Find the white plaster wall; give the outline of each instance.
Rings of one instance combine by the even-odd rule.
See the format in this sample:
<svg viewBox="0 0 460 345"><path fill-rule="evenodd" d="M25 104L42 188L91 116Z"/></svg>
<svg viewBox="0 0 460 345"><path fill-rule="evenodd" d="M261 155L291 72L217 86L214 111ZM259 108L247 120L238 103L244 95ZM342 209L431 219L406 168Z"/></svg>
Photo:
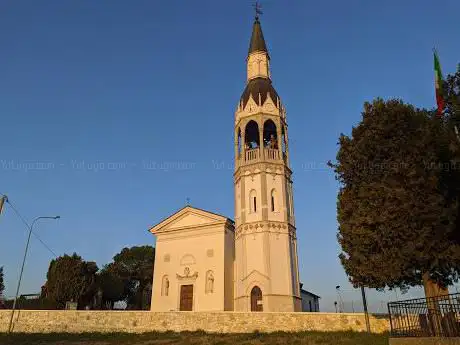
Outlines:
<svg viewBox="0 0 460 345"><path fill-rule="evenodd" d="M246 246L245 250L249 257L251 258L247 260L247 273L249 274L255 270L263 274L268 275L265 269L264 260L265 257L263 247L263 233L255 233L250 235L246 236L246 240L245 242Z"/></svg>
<svg viewBox="0 0 460 345"><path fill-rule="evenodd" d="M290 289L291 272L290 267L288 263L289 257L289 253L287 249L287 234L280 234L270 233L270 277L278 277L271 282L272 290L272 294L284 294L291 295L292 293Z"/></svg>
<svg viewBox="0 0 460 345"><path fill-rule="evenodd" d="M234 310L234 274L235 246L234 231L227 230L225 236L225 244L224 242L225 250L224 267L225 271L224 280L224 310L230 311Z"/></svg>
<svg viewBox="0 0 460 345"><path fill-rule="evenodd" d="M284 201L282 184L284 179L282 175L273 175L271 171L269 171L266 176L267 178L267 196L268 206L268 219L274 221L284 221L284 210L286 206ZM274 188L276 191L275 212L272 212L271 205L271 193ZM281 170L277 170L278 174Z"/></svg>
<svg viewBox="0 0 460 345"><path fill-rule="evenodd" d="M194 284L194 294L193 311L224 311L224 304L225 280L224 276L225 246L225 238L224 225L199 230L196 230L186 235L158 235L156 247L156 254L151 311L164 311L179 310L180 296L180 285ZM214 293L205 293L205 275L208 270L212 270L214 275ZM161 296L161 285L163 275L168 275L170 283L168 296ZM189 267L191 276L198 271L197 279L185 279L181 280L176 277L177 273L183 277L185 267ZM187 254L195 257L195 263L180 263L181 259ZM207 255L207 250L213 250L213 258ZM165 263L164 258L167 253L170 257L170 261ZM231 271L227 273L232 275Z"/></svg>
<svg viewBox="0 0 460 345"><path fill-rule="evenodd" d="M245 198L245 205L246 223L251 222L257 221L262 219L262 206L261 183L261 176L258 174L259 170L253 175L245 175L241 177L244 179L244 192L240 196ZM255 190L257 197L257 207L256 212L251 212L251 204L249 204L250 200L249 196L251 190Z"/></svg>
<svg viewBox="0 0 460 345"><path fill-rule="evenodd" d="M235 186L235 196L234 194L235 200L235 228L236 228L240 225L241 221L241 185L240 181L238 181Z"/></svg>

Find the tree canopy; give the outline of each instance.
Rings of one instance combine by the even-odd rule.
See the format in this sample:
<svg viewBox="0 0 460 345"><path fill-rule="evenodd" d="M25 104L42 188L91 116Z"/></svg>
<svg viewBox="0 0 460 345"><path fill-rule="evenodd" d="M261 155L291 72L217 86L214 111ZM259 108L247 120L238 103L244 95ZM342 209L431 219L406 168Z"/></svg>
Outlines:
<svg viewBox="0 0 460 345"><path fill-rule="evenodd" d="M78 302L78 307L82 308L91 303L93 297L97 290L96 279L96 274L98 268L95 262L87 262L75 253L70 256L66 254L51 261L48 270L46 283L42 290L42 295L50 302L54 304L57 309L63 309L68 301Z"/></svg>
<svg viewBox="0 0 460 345"><path fill-rule="evenodd" d="M444 95L446 102L446 109L445 113L448 118L452 123L450 124L460 126L460 65L459 63L458 70L455 74L448 75L443 85Z"/></svg>
<svg viewBox="0 0 460 345"><path fill-rule="evenodd" d="M104 266L104 268L98 273L97 278L98 282L99 290L101 294L101 304L104 309L113 309L114 303L118 301L125 300L128 296L128 289L125 288L125 284L123 280L118 276L113 263Z"/></svg>
<svg viewBox="0 0 460 345"><path fill-rule="evenodd" d="M146 296L146 291L151 285L153 277L153 271L155 256L155 248L151 246L136 246L129 248L123 248L121 252L114 256L113 261L112 268L117 276L124 282L126 296L127 296L128 307L134 309L148 309L150 305L150 300L149 296Z"/></svg>
<svg viewBox="0 0 460 345"><path fill-rule="evenodd" d="M337 163L331 164L341 185L337 203L339 225L338 239L343 251L339 257L351 281L355 286L362 285L373 288L397 287L405 289L411 286L434 283L443 288L457 279L460 260L460 248L456 229L458 209L457 193L452 193L453 181L459 181L457 169L450 169L453 157L451 147L452 133L442 120L435 118L432 112L415 108L398 100L378 100L365 104L361 122L352 131L351 136L340 135Z"/></svg>
<svg viewBox="0 0 460 345"><path fill-rule="evenodd" d="M78 309L87 307L94 308L112 309L115 302L126 301L128 309L150 309L151 290L155 253L155 248L148 246L136 246L129 248L124 248L113 257L113 262L106 265L99 271L95 262L86 262L77 254L61 256L51 261L48 270L46 283L42 288L41 298L46 306L59 309L63 309L68 301L78 302Z"/></svg>

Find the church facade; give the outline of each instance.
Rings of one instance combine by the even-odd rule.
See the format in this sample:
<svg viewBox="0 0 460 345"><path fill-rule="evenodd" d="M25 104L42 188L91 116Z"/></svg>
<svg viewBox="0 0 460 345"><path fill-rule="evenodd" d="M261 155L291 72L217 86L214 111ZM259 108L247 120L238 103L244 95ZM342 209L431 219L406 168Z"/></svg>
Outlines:
<svg viewBox="0 0 460 345"><path fill-rule="evenodd" d="M236 108L234 127L235 166L234 175L235 212L234 221L224 216L189 206L185 207L150 229L157 239L151 306L152 311L301 311L302 305L299 275L291 171L289 161L288 132L285 107L272 84L270 68L270 59L259 19L256 15L254 23L247 60L247 77L246 86Z"/></svg>

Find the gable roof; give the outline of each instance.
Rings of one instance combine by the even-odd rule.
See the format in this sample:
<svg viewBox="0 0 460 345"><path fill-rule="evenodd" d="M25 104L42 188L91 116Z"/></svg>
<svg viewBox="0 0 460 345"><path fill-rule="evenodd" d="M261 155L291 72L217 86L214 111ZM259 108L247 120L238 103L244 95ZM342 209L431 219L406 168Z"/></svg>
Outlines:
<svg viewBox="0 0 460 345"><path fill-rule="evenodd" d="M206 225L219 224L228 222L233 225L235 223L231 219L222 215L197 208L187 205L150 228L149 231L153 234L163 233L178 230L189 227L193 227ZM190 225L189 222L197 223Z"/></svg>
<svg viewBox="0 0 460 345"><path fill-rule="evenodd" d="M303 289L303 285L305 284L301 283L299 284L300 286L300 291L302 295L302 293L310 295L314 297L321 298L321 297L308 291Z"/></svg>
<svg viewBox="0 0 460 345"><path fill-rule="evenodd" d="M306 294L317 298L321 298L321 297L315 294L303 289L300 290L301 294Z"/></svg>

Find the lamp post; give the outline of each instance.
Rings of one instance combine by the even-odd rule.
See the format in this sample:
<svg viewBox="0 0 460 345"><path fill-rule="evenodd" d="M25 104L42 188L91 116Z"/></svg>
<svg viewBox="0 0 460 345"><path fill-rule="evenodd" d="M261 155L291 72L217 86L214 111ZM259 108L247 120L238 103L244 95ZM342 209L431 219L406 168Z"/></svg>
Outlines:
<svg viewBox="0 0 460 345"><path fill-rule="evenodd" d="M337 294L339 298L340 303L339 304L339 310L342 314L344 311L344 304L340 291L340 285L337 285L336 288Z"/></svg>
<svg viewBox="0 0 460 345"><path fill-rule="evenodd" d="M34 226L37 221L41 219L53 219L55 220L60 218L60 216L51 216L53 217L46 216L42 216L34 219L30 227L29 228L28 236L24 253L24 255L20 272L17 288L14 300L11 314L9 323L8 332L10 333L12 329L12 323L16 306L18 296L24 268L26 259L31 236L33 229Z"/></svg>

